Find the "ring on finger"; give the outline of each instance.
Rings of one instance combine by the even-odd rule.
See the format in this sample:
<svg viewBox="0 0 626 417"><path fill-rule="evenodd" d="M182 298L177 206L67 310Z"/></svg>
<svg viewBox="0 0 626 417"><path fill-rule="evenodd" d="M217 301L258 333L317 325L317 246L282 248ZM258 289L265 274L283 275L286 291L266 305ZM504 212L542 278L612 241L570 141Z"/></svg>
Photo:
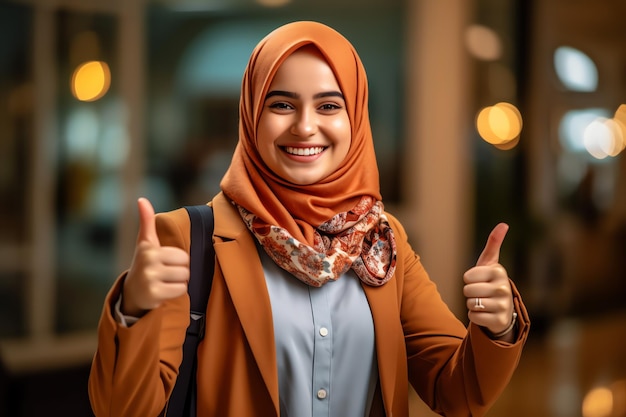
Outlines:
<svg viewBox="0 0 626 417"><path fill-rule="evenodd" d="M483 309L487 308L482 304L482 299L478 297L476 298L475 299L475 309Z"/></svg>

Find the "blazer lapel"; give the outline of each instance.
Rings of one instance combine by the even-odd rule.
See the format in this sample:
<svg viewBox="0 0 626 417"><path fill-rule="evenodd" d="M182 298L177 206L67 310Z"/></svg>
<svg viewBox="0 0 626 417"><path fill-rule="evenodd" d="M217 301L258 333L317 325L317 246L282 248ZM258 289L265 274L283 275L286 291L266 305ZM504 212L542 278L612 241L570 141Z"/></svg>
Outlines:
<svg viewBox="0 0 626 417"><path fill-rule="evenodd" d="M400 356L398 350L402 348L399 344L397 335L402 333L398 317L398 308L395 284L391 281L384 285L375 287L362 283L372 314L374 324L379 375L382 394L386 414L391 416L394 395L396 388L397 360Z"/></svg>
<svg viewBox="0 0 626 417"><path fill-rule="evenodd" d="M277 416L279 408L277 368L271 306L263 272L255 243L234 207L220 194L213 201L215 220L215 229L214 233L216 240L214 245L217 258L234 305L258 367L273 401Z"/></svg>

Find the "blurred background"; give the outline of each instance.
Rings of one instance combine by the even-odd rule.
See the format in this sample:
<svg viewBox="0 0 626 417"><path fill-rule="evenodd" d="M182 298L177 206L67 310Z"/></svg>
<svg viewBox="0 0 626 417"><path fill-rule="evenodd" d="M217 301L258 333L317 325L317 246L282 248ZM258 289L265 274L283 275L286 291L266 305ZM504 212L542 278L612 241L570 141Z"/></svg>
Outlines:
<svg viewBox="0 0 626 417"><path fill-rule="evenodd" d="M501 220L511 225L500 258L522 293L532 320L531 336L515 376L488 416L581 417L626 417L626 164L623 150L626 136L626 2L617 0L109 0L0 0L0 416L90 416L86 384L103 298L116 277L130 263L137 227L136 198L149 196L158 212L207 201L215 194L237 139L238 99L241 76L252 48L267 32L291 20L318 20L336 28L355 44L369 73L370 111L386 208L404 221L414 245L452 310L467 322L462 292L462 273L474 264L492 227ZM412 416L432 415L414 394L411 405Z"/></svg>

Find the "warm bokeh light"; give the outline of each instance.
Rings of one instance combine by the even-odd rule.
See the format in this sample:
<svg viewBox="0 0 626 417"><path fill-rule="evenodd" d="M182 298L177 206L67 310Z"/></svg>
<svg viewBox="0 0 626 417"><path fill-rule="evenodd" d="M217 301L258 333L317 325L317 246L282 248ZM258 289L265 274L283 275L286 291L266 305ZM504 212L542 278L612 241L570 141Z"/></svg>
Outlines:
<svg viewBox="0 0 626 417"><path fill-rule="evenodd" d="M625 140L624 135L625 130L621 122L615 119L607 119L604 123L610 133L609 140L601 144L602 149L610 156L616 156L625 148L626 144Z"/></svg>
<svg viewBox="0 0 626 417"><path fill-rule="evenodd" d="M469 53L476 58L485 61L494 61L499 59L502 54L502 48L500 38L495 31L485 26L475 24L467 27L465 34L465 40Z"/></svg>
<svg viewBox="0 0 626 417"><path fill-rule="evenodd" d="M267 7L281 7L286 5L290 3L292 1L290 0L256 0L256 2L262 6Z"/></svg>
<svg viewBox="0 0 626 417"><path fill-rule="evenodd" d="M626 104L621 104L615 113L614 118L614 119L617 123L617 125L621 131L621 135L625 142L626 142Z"/></svg>
<svg viewBox="0 0 626 417"><path fill-rule="evenodd" d="M603 159L607 157L614 157L623 151L626 146L626 138L624 134L626 130L623 123L618 118L610 118L598 117L590 123L585 129L583 135L584 144L587 151L592 156L597 159Z"/></svg>
<svg viewBox="0 0 626 417"><path fill-rule="evenodd" d="M610 389L603 387L599 387L591 390L587 393L583 401L582 408L582 417L611 417L613 414L613 395Z"/></svg>
<svg viewBox="0 0 626 417"><path fill-rule="evenodd" d="M105 62L99 61L90 61L82 64L77 67L72 76L71 83L72 94L79 100L84 101L94 101L99 99L105 95L110 87L111 77L109 67Z"/></svg>
<svg viewBox="0 0 626 417"><path fill-rule="evenodd" d="M518 136L512 140L508 142L497 144L493 144L494 147L500 150L510 150L516 147L519 143L520 137Z"/></svg>
<svg viewBox="0 0 626 417"><path fill-rule="evenodd" d="M615 118L616 119L620 121L625 125L626 125L626 104L621 104L617 110L616 109Z"/></svg>
<svg viewBox="0 0 626 417"><path fill-rule="evenodd" d="M513 148L518 144L522 126L522 119L521 114L517 108L512 104L504 102L500 102L493 106L489 106L482 109L479 113L476 120L476 126L479 134L484 140L502 150L508 150Z"/></svg>
<svg viewBox="0 0 626 417"><path fill-rule="evenodd" d="M605 123L608 119L600 117L591 122L586 128L583 134L584 145L588 153L597 159L604 159L609 155L602 149L608 147L611 140L612 133Z"/></svg>

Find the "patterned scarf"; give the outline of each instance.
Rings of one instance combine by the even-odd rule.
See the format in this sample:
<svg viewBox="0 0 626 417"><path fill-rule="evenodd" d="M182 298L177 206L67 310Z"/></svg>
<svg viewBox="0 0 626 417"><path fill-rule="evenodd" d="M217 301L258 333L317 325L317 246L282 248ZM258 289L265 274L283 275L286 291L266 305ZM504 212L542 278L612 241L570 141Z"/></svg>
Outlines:
<svg viewBox="0 0 626 417"><path fill-rule="evenodd" d="M348 212L338 214L318 227L313 247L296 240L282 227L269 225L241 206L237 206L242 217L248 228L256 237L267 253L277 265L291 273L305 283L315 287L320 287L327 282L336 280L351 268L364 283L373 286L383 285L392 277L395 270L396 248L394 236L383 210L382 201L375 201L370 197L363 197L357 206Z"/></svg>

